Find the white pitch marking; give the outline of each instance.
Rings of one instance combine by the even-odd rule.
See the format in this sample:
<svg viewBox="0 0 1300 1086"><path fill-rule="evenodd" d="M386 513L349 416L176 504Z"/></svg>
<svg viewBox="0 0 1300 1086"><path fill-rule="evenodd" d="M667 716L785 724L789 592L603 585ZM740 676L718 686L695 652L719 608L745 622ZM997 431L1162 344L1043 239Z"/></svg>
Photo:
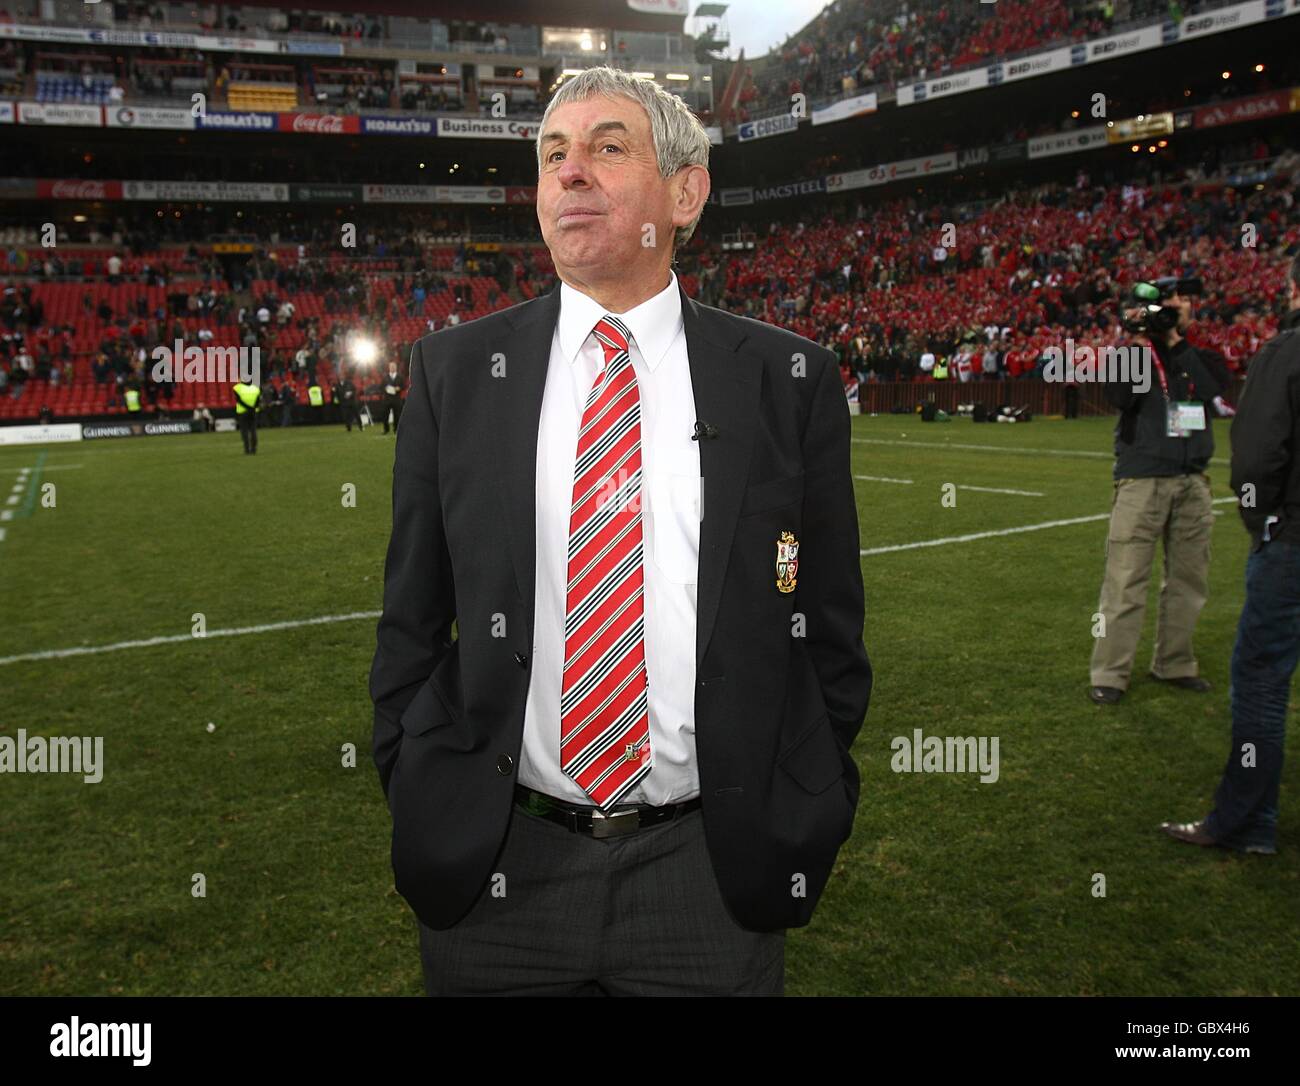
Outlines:
<svg viewBox="0 0 1300 1086"><path fill-rule="evenodd" d="M942 451L946 449L971 450L1005 453L1047 455L1088 458L1113 459L1113 452L1082 450L1069 450L1017 447L945 442L925 442L901 439L878 439L854 437L850 440L856 443L911 446ZM1227 465L1230 461L1224 458L1213 458L1209 463Z"/></svg>
<svg viewBox="0 0 1300 1086"><path fill-rule="evenodd" d="M992 530L958 536L864 549L860 549L860 556L864 556L937 546L1030 532L1058 527L1075 525L1109 519L1111 513L1102 513L1081 517L1064 519L1004 529ZM1236 503L1237 497L1213 499L1213 504Z"/></svg>
<svg viewBox="0 0 1300 1086"><path fill-rule="evenodd" d="M11 496L7 499L6 504L11 505L17 505L19 498L19 494L11 494Z"/></svg>
<svg viewBox="0 0 1300 1086"><path fill-rule="evenodd" d="M133 648L185 642L195 642L213 638L253 634L348 621L379 618L381 611L365 611L297 620L292 620L247 627L213 630L208 631L205 638L195 637L191 634L169 635L97 646L86 646L26 653L0 658L0 666L20 662L45 660L104 653Z"/></svg>
<svg viewBox="0 0 1300 1086"><path fill-rule="evenodd" d="M957 489L995 493L1019 496L1034 496L1038 497L1045 496L1043 492L1035 492L1012 489L989 487L961 484L957 484Z"/></svg>
<svg viewBox="0 0 1300 1086"><path fill-rule="evenodd" d="M909 479L905 479L864 475L855 475L854 478L862 480L889 483L912 485L914 480Z"/></svg>

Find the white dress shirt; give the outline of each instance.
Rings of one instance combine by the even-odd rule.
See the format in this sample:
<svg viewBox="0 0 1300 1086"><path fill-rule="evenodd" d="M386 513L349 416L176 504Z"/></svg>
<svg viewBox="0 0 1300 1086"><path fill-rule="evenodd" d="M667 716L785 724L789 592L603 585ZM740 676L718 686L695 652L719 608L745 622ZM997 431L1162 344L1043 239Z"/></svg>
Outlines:
<svg viewBox="0 0 1300 1086"><path fill-rule="evenodd" d="M686 801L699 795L694 716L696 620L701 488L699 442L692 440L696 415L677 279L670 270L670 282L660 293L618 316L631 333L629 351L640 395L644 596L644 640L652 769L621 801L659 805ZM535 608L533 663L526 703L519 781L526 787L578 804L592 806L591 797L561 769L559 754L569 532L578 433L587 398L604 364L603 350L591 331L607 311L586 294L561 282L560 311L552 341L537 441Z"/></svg>

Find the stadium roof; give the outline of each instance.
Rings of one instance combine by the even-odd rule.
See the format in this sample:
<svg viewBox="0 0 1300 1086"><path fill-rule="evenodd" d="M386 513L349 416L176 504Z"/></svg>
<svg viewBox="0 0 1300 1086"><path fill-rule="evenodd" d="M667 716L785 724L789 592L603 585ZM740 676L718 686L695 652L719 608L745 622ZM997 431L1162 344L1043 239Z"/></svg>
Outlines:
<svg viewBox="0 0 1300 1086"><path fill-rule="evenodd" d="M632 10L631 0L548 0L541 6L534 0L415 0L311 0L310 9L337 11L347 14L380 15L401 15L428 19L455 20L563 27L584 27L666 32L682 32L685 15ZM244 0L248 6L284 8L283 0Z"/></svg>

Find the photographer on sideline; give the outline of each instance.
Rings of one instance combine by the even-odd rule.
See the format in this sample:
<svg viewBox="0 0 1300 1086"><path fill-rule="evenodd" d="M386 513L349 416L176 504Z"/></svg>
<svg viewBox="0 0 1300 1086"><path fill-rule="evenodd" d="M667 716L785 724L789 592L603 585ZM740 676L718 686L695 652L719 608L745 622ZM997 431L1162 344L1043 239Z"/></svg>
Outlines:
<svg viewBox="0 0 1300 1086"><path fill-rule="evenodd" d="M1218 845L1250 853L1275 854L1279 797L1290 683L1300 655L1300 257L1294 257L1287 276L1287 310L1277 334L1250 362L1240 408L1232 425L1232 488L1238 497L1240 514L1253 540L1246 567L1246 597L1239 623L1231 670L1232 743L1210 815L1198 823L1163 823L1162 830L1179 841L1204 846Z"/></svg>
<svg viewBox="0 0 1300 1086"><path fill-rule="evenodd" d="M1200 676L1192 647L1192 632L1206 599L1212 523L1210 481L1205 472L1214 451L1210 418L1221 404L1224 414L1232 411L1221 398L1227 389L1182 336L1190 323L1192 296L1201 293L1200 279L1165 279L1134 284L1123 324L1143 353L1147 370L1142 392L1132 384L1106 383L1105 396L1121 412L1115 431L1114 494L1107 541L1105 574L1098 607L1106 626L1093 641L1089 698L1098 705L1118 703L1128 686L1144 618L1149 580L1158 539L1164 541L1166 564L1161 589L1151 677L1203 694L1211 685Z"/></svg>

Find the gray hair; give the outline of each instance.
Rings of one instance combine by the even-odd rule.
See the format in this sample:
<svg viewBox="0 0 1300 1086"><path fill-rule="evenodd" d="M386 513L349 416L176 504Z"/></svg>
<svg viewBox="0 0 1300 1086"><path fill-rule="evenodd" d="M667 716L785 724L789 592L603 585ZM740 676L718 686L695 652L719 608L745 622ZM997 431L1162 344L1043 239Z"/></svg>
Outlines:
<svg viewBox="0 0 1300 1086"><path fill-rule="evenodd" d="M644 108L649 118L653 144L661 176L668 179L686 165L708 166L711 143L703 125L679 96L669 93L652 80L606 66L585 69L578 75L565 80L548 104L538 129L536 147L539 175L542 167L541 138L553 110L562 105L598 96L630 98ZM689 225L675 228L673 250L685 245L693 234L703 212L701 207L701 212Z"/></svg>

